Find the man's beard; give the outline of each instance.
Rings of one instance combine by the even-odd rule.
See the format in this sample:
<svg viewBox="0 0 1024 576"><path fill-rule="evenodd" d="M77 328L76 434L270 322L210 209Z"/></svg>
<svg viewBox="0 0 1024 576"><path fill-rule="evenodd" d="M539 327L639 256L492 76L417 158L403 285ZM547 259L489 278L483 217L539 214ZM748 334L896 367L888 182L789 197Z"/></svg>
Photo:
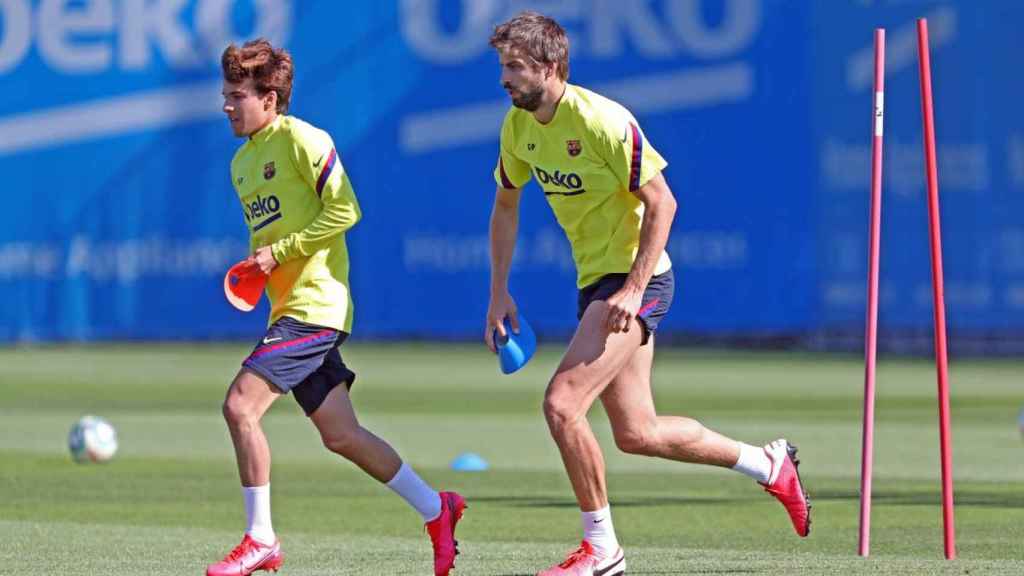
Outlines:
<svg viewBox="0 0 1024 576"><path fill-rule="evenodd" d="M544 90L538 86L532 90L519 92L520 96L511 98L514 106L530 112L536 111L540 106Z"/></svg>

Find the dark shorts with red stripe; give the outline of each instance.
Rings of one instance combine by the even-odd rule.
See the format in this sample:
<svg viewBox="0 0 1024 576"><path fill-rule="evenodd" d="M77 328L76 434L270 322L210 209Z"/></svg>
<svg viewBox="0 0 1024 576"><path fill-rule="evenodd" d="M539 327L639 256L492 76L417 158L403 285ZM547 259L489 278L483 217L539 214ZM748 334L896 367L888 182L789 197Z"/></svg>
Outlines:
<svg viewBox="0 0 1024 576"><path fill-rule="evenodd" d="M251 354L243 361L242 366L264 378L284 393L292 392L295 399L308 417L318 409L330 391L340 383L345 383L349 389L355 381L355 374L343 362L338 348L347 337L347 333L329 328L304 323L289 317L281 317L270 326Z"/></svg>
<svg viewBox="0 0 1024 576"><path fill-rule="evenodd" d="M655 333L660 322L670 308L674 293L674 275L671 269L663 273L652 277L644 291L640 308L637 317L644 331L642 345L648 342L651 335ZM584 313L592 301L605 301L622 287L628 275L624 273L616 273L603 276L593 283L579 290L577 318L582 319Z"/></svg>

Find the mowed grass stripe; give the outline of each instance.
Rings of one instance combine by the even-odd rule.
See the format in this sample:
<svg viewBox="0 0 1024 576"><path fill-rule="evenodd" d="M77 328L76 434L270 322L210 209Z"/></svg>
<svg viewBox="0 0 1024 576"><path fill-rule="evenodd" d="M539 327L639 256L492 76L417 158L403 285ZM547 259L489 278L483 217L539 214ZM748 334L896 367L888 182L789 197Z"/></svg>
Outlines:
<svg viewBox="0 0 1024 576"><path fill-rule="evenodd" d="M607 450L616 527L629 553L630 573L974 574L1024 573L1024 451L1015 423L1023 362L959 362L953 368L954 465L960 561L942 562L934 366L925 360L884 360L879 382L873 557L856 558L861 367L858 359L797 354L661 350L655 395L663 410L691 414L733 436L756 442L785 434L800 446L804 473L816 505L812 537L798 540L780 507L751 481L731 472L617 454L600 408L591 415L594 427ZM196 573L239 540L243 516L234 462L219 408L226 385L248 347L240 345L0 349L0 548L0 570L15 574ZM435 485L465 492L472 506L459 535L464 547L457 574L528 574L559 559L580 536L575 505L539 408L544 383L558 358L558 349L548 348L520 374L500 377L494 358L476 346L356 345L345 356L361 373L354 395L363 423L389 440ZM267 414L266 426L274 452L274 519L290 555L285 574L413 574L429 572L429 551L418 517L384 487L321 448L315 431L288 398ZM64 449L68 426L83 412L96 412L113 420L122 436L123 453L107 466L72 465ZM451 457L466 449L483 454L494 467L485 474L457 474L446 469Z"/></svg>
<svg viewBox="0 0 1024 576"><path fill-rule="evenodd" d="M388 439L408 461L418 467L444 468L461 452L474 452L485 458L494 469L530 470L562 470L562 463L539 411L534 415L484 415L366 414L361 422L381 437ZM128 412L102 412L120 431L120 458L151 457L233 460L233 451L220 411L212 410L203 413L175 412L156 414ZM799 447L805 476L859 477L860 469L860 426L844 422L780 421L775 413L756 421L719 415L703 419L706 424L734 437L758 444L785 435ZM954 431L954 457L957 479L1014 482L1024 478L1024 458L1018 457L1024 446L1016 429L1003 423L958 423ZM876 468L881 478L938 478L938 433L931 426L889 421L876 427ZM67 430L80 413L66 410L39 412L0 410L0 450L66 455ZM264 418L264 425L276 462L311 462L329 465L337 459L322 447L317 432L296 407L288 407ZM609 424L600 410L591 415L592 426L605 450L608 470L625 472L638 471L681 474L707 473L715 469L624 454L615 448Z"/></svg>

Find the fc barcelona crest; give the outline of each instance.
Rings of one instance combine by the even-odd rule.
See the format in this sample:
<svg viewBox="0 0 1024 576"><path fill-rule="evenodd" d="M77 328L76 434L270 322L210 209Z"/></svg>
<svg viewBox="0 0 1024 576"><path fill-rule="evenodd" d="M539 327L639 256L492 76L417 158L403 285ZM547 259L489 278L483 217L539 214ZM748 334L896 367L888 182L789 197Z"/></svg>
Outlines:
<svg viewBox="0 0 1024 576"><path fill-rule="evenodd" d="M569 155L573 157L577 156L581 153L582 149L581 144L579 140L566 140L567 147L567 151Z"/></svg>
<svg viewBox="0 0 1024 576"><path fill-rule="evenodd" d="M272 161L265 164L263 168L263 173L265 180L270 180L275 176L276 172L275 165L273 161Z"/></svg>

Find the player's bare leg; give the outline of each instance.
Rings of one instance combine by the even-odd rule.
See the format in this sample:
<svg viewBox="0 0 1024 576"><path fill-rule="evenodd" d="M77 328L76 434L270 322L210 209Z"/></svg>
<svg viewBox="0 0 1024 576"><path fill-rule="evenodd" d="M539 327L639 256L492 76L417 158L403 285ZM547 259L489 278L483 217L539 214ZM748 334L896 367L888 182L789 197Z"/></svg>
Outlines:
<svg viewBox="0 0 1024 576"><path fill-rule="evenodd" d="M544 571L542 575L563 576L577 574L621 574L625 568L625 559L614 532L607 496L603 455L586 417L588 409L640 346L642 335L638 329L620 333L608 333L604 327L608 306L604 301L594 301L585 311L572 341L547 389L544 405L544 410L550 431L557 444L580 507L584 538L580 546L562 562Z"/></svg>
<svg viewBox="0 0 1024 576"><path fill-rule="evenodd" d="M368 474L389 487L409 503L423 518L433 546L435 576L446 576L454 566L458 543L454 538L455 528L465 509L465 500L454 492L436 492L423 481L408 465L404 464L398 454L388 443L360 425L357 418L346 386L342 384L333 388L320 406L310 417L320 433L325 447L353 462Z"/></svg>
<svg viewBox="0 0 1024 576"><path fill-rule="evenodd" d="M628 361L640 344L642 334L636 329L620 333L609 333L603 328L608 306L602 301L595 301L589 305L563 358L547 388L544 401L544 412L550 431L559 449L578 502L582 510L587 511L599 509L607 505L604 459L600 447L585 416L594 401Z"/></svg>
<svg viewBox="0 0 1024 576"><path fill-rule="evenodd" d="M273 403L281 394L275 387L258 375L246 369L241 369L230 386L223 404L223 414L228 426L234 447L248 518L248 527L242 541L223 560L207 566L207 576L246 575L258 570L277 570L283 562L280 544L273 532L270 520L270 506L269 485L271 460L269 446L260 424L261 418Z"/></svg>
<svg viewBox="0 0 1024 576"><path fill-rule="evenodd" d="M310 417L320 434L325 447L351 461L380 482L386 483L395 476L402 464L401 458L389 444L360 425L353 409L347 387L342 384L333 388L321 405Z"/></svg>
<svg viewBox="0 0 1024 576"><path fill-rule="evenodd" d="M227 393L222 410L230 432L235 451L242 486L261 486L269 482L271 460L269 446L260 424L261 418L281 393L263 378L248 370L243 369L238 372Z"/></svg>
<svg viewBox="0 0 1024 576"><path fill-rule="evenodd" d="M653 334L649 343L639 349L600 396L608 414L617 446L624 452L688 462L731 468L751 476L783 504L798 535L805 536L809 533L811 507L797 470L796 448L783 439L771 443L762 448L751 446L724 436L687 417L657 415L650 382L654 350Z"/></svg>
<svg viewBox="0 0 1024 576"><path fill-rule="evenodd" d="M685 462L713 465L732 468L737 462L740 451L739 443L703 426L699 421L690 418L675 416L660 416L656 413L651 386L651 376L654 353L654 334L648 343L638 349L600 396L610 421L615 441L619 449L627 453L658 457ZM638 320L634 320L634 329L641 330Z"/></svg>

